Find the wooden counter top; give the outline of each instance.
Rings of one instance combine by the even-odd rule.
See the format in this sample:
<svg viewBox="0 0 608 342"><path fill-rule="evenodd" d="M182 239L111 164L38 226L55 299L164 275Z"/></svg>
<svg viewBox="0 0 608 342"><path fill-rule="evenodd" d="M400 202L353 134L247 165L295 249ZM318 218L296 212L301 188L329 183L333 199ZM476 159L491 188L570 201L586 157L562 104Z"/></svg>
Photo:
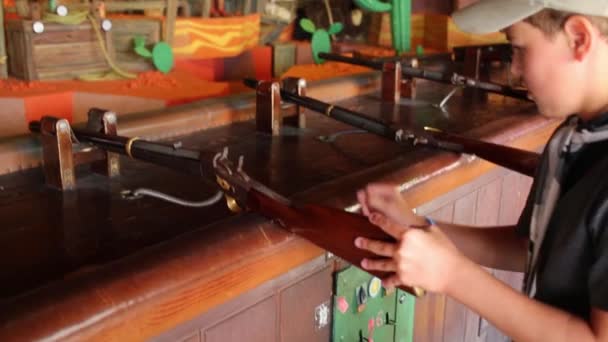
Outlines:
<svg viewBox="0 0 608 342"><path fill-rule="evenodd" d="M73 340L141 340L158 334L322 254L322 250L251 213L232 216L222 203L203 209L184 208L149 198L126 200L121 197L121 190L148 187L193 200L199 200L215 192L205 181L141 162L122 159L122 175L112 181L81 169L76 192L62 193L46 188L40 170L33 169L0 177L0 216L4 222L0 233L0 340L62 339ZM245 155L245 169L249 174L283 195L303 201L316 201L343 208L354 205L355 190L373 180L386 179L402 184L411 203L418 206L491 169L491 165L471 158L419 148L403 147L369 134L349 134L340 136L331 144L317 138L353 129L316 113L307 114L308 126L305 130L286 129L280 138L256 133L251 106L243 104L237 115L245 121L214 125L210 117L205 131L196 131L206 124L189 104L190 114L167 113L165 127L172 128L163 134L162 116L153 112L148 118L143 114L119 122L123 136L146 132L149 137L172 136L171 131L188 134L169 139L182 141L185 147L217 150L229 145L232 156ZM448 105L448 114L423 102L413 104L406 99L396 106L379 103L377 94L361 91L362 95L342 100L342 105L411 128L432 126L452 132L535 150L544 144L556 123L534 115L534 105L491 95L487 103L468 103L458 96ZM450 89L422 82L419 89L419 97L435 103ZM341 90L325 84L322 98L330 98ZM215 117L221 123L235 113L224 112Z"/></svg>

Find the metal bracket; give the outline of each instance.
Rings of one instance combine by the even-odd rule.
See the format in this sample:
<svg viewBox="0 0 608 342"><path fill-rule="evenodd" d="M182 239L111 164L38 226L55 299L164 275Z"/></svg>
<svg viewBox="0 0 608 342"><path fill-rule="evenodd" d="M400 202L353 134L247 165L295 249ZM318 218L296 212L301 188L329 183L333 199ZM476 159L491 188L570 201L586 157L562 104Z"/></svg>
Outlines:
<svg viewBox="0 0 608 342"><path fill-rule="evenodd" d="M117 154L103 151L94 147L80 144L76 139L67 120L53 117L43 117L40 121L40 127L43 155L43 169L47 185L64 191L74 189L76 184L75 171L75 166L83 164L92 164L92 170L109 177L114 177L120 174L119 158ZM99 109L90 109L87 129L110 135L117 135L116 123L117 121L115 113Z"/></svg>
<svg viewBox="0 0 608 342"><path fill-rule="evenodd" d="M278 82L266 81L262 81L258 83L256 90L256 129L258 132L269 133L275 136L279 135L282 124L281 105L280 86Z"/></svg>
<svg viewBox="0 0 608 342"><path fill-rule="evenodd" d="M87 129L109 135L117 135L117 118L116 113L98 108L91 108L88 113ZM94 162L92 166L93 171L111 178L114 177L119 176L120 172L120 162L119 155L115 153L103 151L103 156L102 160Z"/></svg>
<svg viewBox="0 0 608 342"><path fill-rule="evenodd" d="M482 68L482 49L479 47L474 47L470 48L466 48L464 54L464 60L463 75L469 77L473 78L476 80L489 80L489 68L486 66ZM488 93L477 89L466 87L463 92L464 98L475 98L484 101L486 101L488 97Z"/></svg>
<svg viewBox="0 0 608 342"><path fill-rule="evenodd" d="M275 136L280 135L283 125L288 125L300 128L306 128L306 121L303 109L297 105L292 107L294 111L287 111L283 112L281 106L281 87L278 82L266 81L260 81L256 88L256 131L264 133L269 133ZM301 96L305 96L306 90L306 81L301 78L296 78L290 77L283 80L283 90L294 93Z"/></svg>
<svg viewBox="0 0 608 342"><path fill-rule="evenodd" d="M40 129L43 153L43 169L47 185L64 190L72 190L75 186L74 161L72 147L71 129L69 123L66 119L61 119L50 117L43 117L40 121Z"/></svg>
<svg viewBox="0 0 608 342"><path fill-rule="evenodd" d="M294 93L300 96L306 96L306 90L307 84L305 78L288 77L283 80L283 89L291 93ZM306 118L303 109L299 105L295 105L295 111L293 115L286 115L284 119L284 123L298 128L306 128Z"/></svg>
<svg viewBox="0 0 608 342"><path fill-rule="evenodd" d="M401 96L405 98L415 99L417 95L416 88L416 82L417 84L416 78L408 77L404 77L401 82ZM409 67L414 68L419 68L419 63L418 59L414 58L410 60Z"/></svg>

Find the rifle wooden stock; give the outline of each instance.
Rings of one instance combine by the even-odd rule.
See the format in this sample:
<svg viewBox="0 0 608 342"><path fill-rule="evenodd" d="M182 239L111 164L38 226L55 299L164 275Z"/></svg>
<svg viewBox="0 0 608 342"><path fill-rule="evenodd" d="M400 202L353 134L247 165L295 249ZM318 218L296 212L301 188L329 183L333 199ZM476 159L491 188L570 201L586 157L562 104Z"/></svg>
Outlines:
<svg viewBox="0 0 608 342"><path fill-rule="evenodd" d="M425 128L428 133L438 140L461 145L465 153L472 154L480 158L498 165L503 166L519 173L532 177L534 177L539 161L540 156L538 153L529 151L496 144L468 138L461 136L450 134L431 128Z"/></svg>
<svg viewBox="0 0 608 342"><path fill-rule="evenodd" d="M343 107L337 106L312 98L295 94L281 89L280 93L283 100L296 104L339 121L396 142L429 147L457 153L473 154L485 160L531 177L534 176L539 157L537 153L510 147L445 133L432 129L428 129L429 137L417 135L386 124L382 121L351 110ZM259 82L254 79L244 79L244 84L254 89Z"/></svg>
<svg viewBox="0 0 608 342"><path fill-rule="evenodd" d="M454 73L450 74L431 70L402 66L402 75L408 77L419 78L442 83L449 84L471 88L481 89L487 92L494 93L527 101L530 101L527 91L513 88L508 86L489 82L481 81L468 77ZM384 62L352 57L348 57L337 54L327 53L319 53L319 57L328 60L362 66L377 70L382 70Z"/></svg>
<svg viewBox="0 0 608 342"><path fill-rule="evenodd" d="M367 218L359 214L350 213L343 210L317 205L310 205L297 206L284 204L255 189L250 189L248 199L248 204L251 209L267 217L277 219L280 225L293 233L298 235L354 265L359 266L364 258L379 258L375 254L355 247L354 242L357 237L362 237L389 242L395 242L395 239L370 222ZM417 296L422 296L426 292L422 289L417 287L399 286L405 291ZM390 273L378 271L366 271L381 278L387 277Z"/></svg>

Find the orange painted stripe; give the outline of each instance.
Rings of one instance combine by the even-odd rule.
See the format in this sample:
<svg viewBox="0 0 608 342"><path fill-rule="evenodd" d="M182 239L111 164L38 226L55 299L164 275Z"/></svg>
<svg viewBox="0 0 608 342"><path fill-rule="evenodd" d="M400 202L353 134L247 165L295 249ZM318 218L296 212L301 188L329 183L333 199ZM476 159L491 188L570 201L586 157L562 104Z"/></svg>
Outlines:
<svg viewBox="0 0 608 342"><path fill-rule="evenodd" d="M43 116L48 115L67 119L72 123L73 115L73 92L65 92L57 93L28 96L24 98L25 116L27 122L38 120Z"/></svg>

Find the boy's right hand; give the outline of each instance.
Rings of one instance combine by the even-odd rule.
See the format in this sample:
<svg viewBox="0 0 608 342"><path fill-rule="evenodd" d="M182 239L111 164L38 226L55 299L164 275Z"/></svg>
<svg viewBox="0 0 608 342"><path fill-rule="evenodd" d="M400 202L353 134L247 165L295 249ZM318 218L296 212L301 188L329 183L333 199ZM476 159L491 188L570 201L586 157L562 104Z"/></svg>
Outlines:
<svg viewBox="0 0 608 342"><path fill-rule="evenodd" d="M357 192L357 197L361 207L362 214L368 217L375 212L382 214L395 223L404 226L423 226L427 224L426 219L413 213L412 209L407 203L394 184L380 183L372 183L365 188Z"/></svg>

